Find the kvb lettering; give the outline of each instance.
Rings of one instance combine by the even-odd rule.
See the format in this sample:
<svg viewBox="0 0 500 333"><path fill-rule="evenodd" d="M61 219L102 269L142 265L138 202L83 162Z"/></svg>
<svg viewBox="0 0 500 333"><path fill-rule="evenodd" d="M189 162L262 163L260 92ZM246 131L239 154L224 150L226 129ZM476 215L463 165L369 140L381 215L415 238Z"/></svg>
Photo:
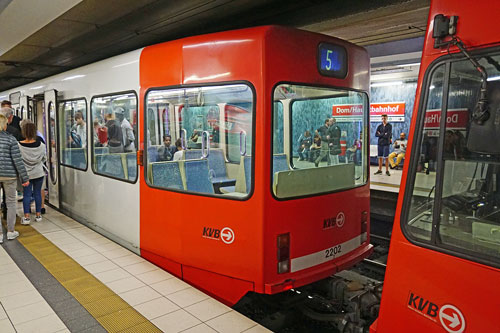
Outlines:
<svg viewBox="0 0 500 333"><path fill-rule="evenodd" d="M438 315L439 306L419 296L412 293L410 293L408 305L408 307L412 308L418 312L436 319L437 313Z"/></svg>

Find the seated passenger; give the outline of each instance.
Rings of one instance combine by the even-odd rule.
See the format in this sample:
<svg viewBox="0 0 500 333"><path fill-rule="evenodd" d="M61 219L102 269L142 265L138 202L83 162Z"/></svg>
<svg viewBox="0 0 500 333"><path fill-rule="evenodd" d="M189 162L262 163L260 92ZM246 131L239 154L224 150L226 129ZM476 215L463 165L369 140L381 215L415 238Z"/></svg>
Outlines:
<svg viewBox="0 0 500 333"><path fill-rule="evenodd" d="M188 141L188 148L193 149L200 149L201 147L201 141L199 144L198 140L199 142L200 133L196 130L194 130Z"/></svg>
<svg viewBox="0 0 500 333"><path fill-rule="evenodd" d="M299 146L298 151L299 157L299 161L306 160L310 159L309 158L309 154L310 148L312 144L312 138L309 130L306 130L304 134L299 137Z"/></svg>
<svg viewBox="0 0 500 333"><path fill-rule="evenodd" d="M183 149L181 140L180 138L176 140L175 145L177 150L174 154L173 157L173 161L177 161L182 159L182 151Z"/></svg>
<svg viewBox="0 0 500 333"><path fill-rule="evenodd" d="M175 146L171 145L171 136L167 134L163 136L163 141L164 145L161 146L158 150L158 160L161 161L172 161L175 153L177 150Z"/></svg>
<svg viewBox="0 0 500 333"><path fill-rule="evenodd" d="M397 168L403 159L404 159L407 145L406 135L403 131L400 135L400 139L396 140L394 143L394 150L388 157L391 169ZM396 163L394 163L394 158L397 157L396 159Z"/></svg>

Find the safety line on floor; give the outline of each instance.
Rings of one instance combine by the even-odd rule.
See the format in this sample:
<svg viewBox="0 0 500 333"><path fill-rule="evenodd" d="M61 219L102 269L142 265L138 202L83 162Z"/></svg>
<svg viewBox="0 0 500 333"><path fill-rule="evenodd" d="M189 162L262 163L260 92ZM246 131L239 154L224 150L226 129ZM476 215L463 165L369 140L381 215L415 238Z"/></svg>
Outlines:
<svg viewBox="0 0 500 333"><path fill-rule="evenodd" d="M20 225L15 227L20 233L18 240L54 277L108 332L162 332L159 329L95 277L31 226L26 226Z"/></svg>

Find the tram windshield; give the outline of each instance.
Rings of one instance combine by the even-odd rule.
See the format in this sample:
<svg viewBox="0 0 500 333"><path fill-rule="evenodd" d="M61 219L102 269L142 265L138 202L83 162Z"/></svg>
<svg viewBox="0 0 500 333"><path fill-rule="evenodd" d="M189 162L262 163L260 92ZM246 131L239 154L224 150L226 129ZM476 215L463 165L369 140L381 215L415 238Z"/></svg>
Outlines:
<svg viewBox="0 0 500 333"><path fill-rule="evenodd" d="M413 181L413 192L411 198L409 216L406 227L412 237L455 251L494 261L500 262L500 153L499 149L500 129L500 55L476 56L480 64L485 67L487 74L487 105L489 116L481 121L475 120L481 85L483 80L478 70L468 60L454 61L448 68L445 63L433 69L427 90L427 103L424 109L425 115L421 118L422 134L417 134L416 148L412 154L416 170ZM447 117L441 122L442 114Z"/></svg>
<svg viewBox="0 0 500 333"><path fill-rule="evenodd" d="M362 143L366 143L368 102L367 95L363 93L331 88L326 88L286 84L281 84L274 89L273 118L273 147L272 174L273 194L279 198L296 197L347 189L367 183L367 151Z"/></svg>

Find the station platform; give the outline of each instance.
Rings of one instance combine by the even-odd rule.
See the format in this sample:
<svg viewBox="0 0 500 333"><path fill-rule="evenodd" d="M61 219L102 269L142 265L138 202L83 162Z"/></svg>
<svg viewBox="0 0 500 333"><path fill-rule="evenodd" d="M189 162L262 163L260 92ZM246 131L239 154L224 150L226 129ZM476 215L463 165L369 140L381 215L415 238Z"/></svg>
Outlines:
<svg viewBox="0 0 500 333"><path fill-rule="evenodd" d="M400 189L400 185L403 171L395 169L388 169L391 175L387 176L385 173L385 165L382 169L383 173L380 175L373 175L378 170L378 166L370 165L370 189L373 190L384 191L398 193Z"/></svg>
<svg viewBox="0 0 500 333"><path fill-rule="evenodd" d="M20 217L15 225L21 236L14 240L4 239L0 252L0 332L47 332L183 332L187 333L208 332L236 332L257 333L270 331L144 259L81 224L51 208L47 207L47 212L40 223L32 221L28 226L20 225ZM22 216L21 205L18 203L18 216Z"/></svg>

